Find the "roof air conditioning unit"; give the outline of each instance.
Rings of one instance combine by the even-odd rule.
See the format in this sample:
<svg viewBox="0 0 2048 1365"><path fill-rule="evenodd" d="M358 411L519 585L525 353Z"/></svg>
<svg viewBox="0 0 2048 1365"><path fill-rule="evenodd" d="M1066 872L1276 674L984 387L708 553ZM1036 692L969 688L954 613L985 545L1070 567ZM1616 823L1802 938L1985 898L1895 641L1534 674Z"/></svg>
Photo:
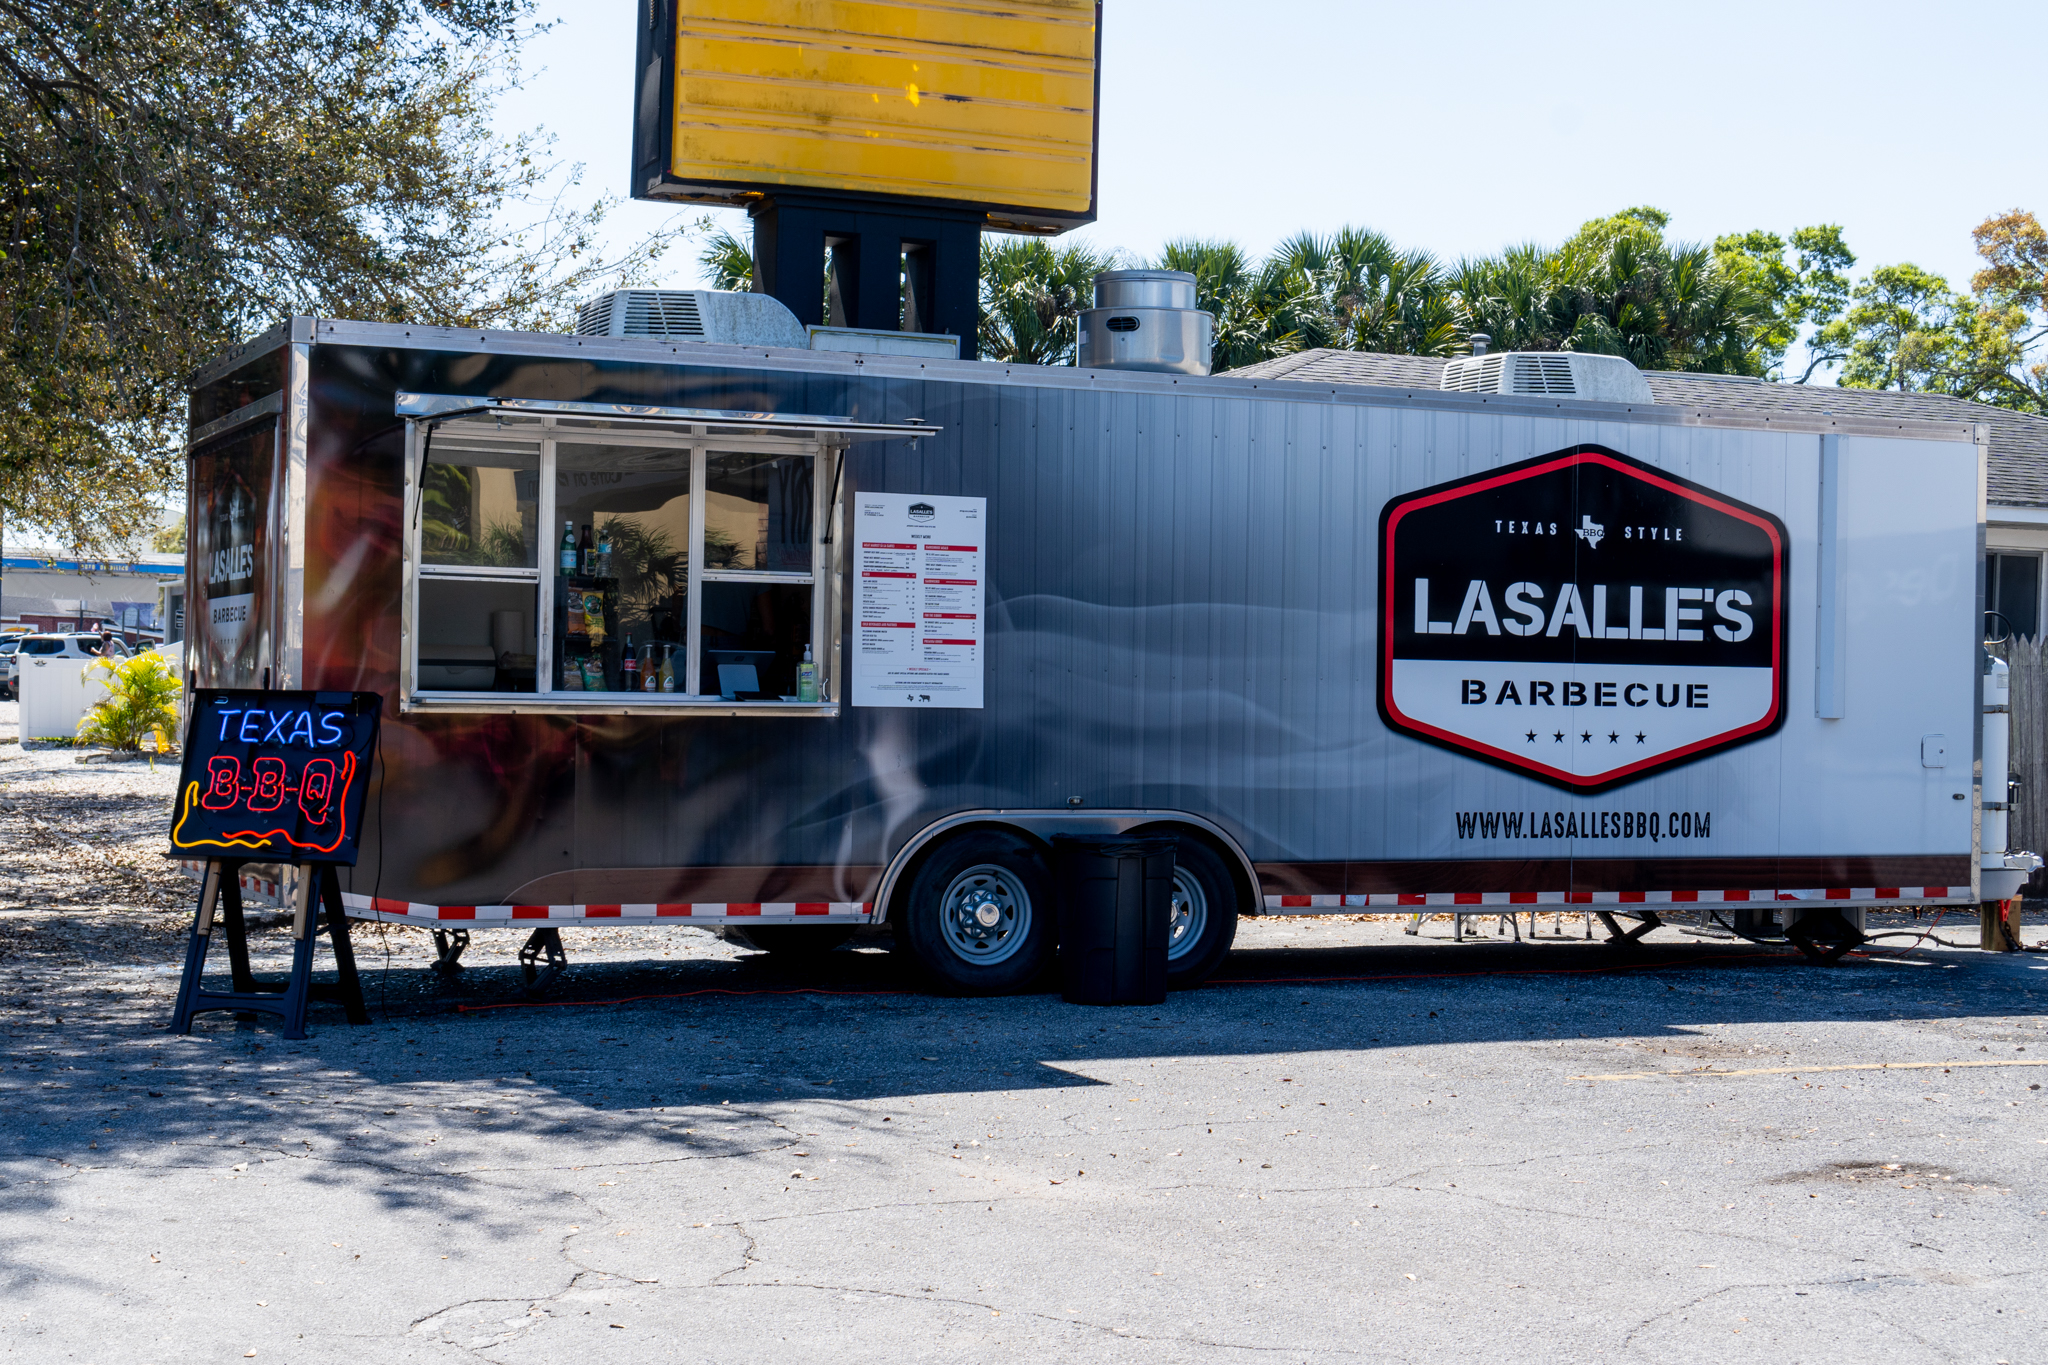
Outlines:
<svg viewBox="0 0 2048 1365"><path fill-rule="evenodd" d="M1589 401L1648 404L1654 402L1646 379L1634 365L1618 356L1569 352L1505 352L1457 358L1447 363L1439 387L1448 392L1571 397Z"/></svg>
<svg viewBox="0 0 2048 1365"><path fill-rule="evenodd" d="M577 336L644 337L686 340L728 345L803 348L808 344L804 329L786 306L768 295L750 292L654 290L617 290L587 301L578 309Z"/></svg>
<svg viewBox="0 0 2048 1365"><path fill-rule="evenodd" d="M1203 375L1211 373L1214 317L1196 309L1196 278L1192 273L1161 270L1123 270L1100 273L1096 278L1096 307L1080 313L1078 357L1079 366Z"/></svg>

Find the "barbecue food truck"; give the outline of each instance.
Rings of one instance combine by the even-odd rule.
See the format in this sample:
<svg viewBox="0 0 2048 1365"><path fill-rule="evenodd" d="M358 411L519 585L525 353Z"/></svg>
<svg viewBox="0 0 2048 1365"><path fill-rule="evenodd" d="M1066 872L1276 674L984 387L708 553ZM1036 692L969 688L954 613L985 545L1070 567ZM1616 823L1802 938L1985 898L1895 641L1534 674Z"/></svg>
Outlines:
<svg viewBox="0 0 2048 1365"><path fill-rule="evenodd" d="M1758 935L1879 905L1970 905L2014 894L2032 864L2004 853L2005 759L1979 739L1987 684L1980 632L1984 433L1973 425L1654 401L1640 374L1611 356L1478 355L1452 363L1438 387L1384 387L1206 375L1206 356L1122 368L1110 316L1082 347L1099 364L1054 368L808 346L802 329L634 337L470 331L294 317L199 374L190 412L190 684L380 692L385 710L358 865L342 873L350 915L454 931L524 931L527 959L559 954L560 931L597 922L706 926L770 951L814 952L885 921L942 988L972 994L1026 988L1055 947L1049 843L1057 833L1165 832L1178 840L1171 978L1198 984L1230 949L1238 915L1411 910L1473 915L1572 907L1640 921L1688 907ZM691 317L760 316L772 299L700 293Z"/></svg>

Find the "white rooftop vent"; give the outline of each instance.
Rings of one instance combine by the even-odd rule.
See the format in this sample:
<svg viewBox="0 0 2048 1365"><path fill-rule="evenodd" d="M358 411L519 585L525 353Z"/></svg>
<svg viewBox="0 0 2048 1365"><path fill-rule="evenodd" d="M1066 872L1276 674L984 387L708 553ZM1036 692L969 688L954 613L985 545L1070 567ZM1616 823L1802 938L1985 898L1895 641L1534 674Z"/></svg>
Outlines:
<svg viewBox="0 0 2048 1365"><path fill-rule="evenodd" d="M808 344L804 330L787 307L769 295L737 291L621 290L598 296L579 307L576 332L580 336L657 337L733 345L803 348Z"/></svg>
<svg viewBox="0 0 2048 1365"><path fill-rule="evenodd" d="M1457 358L1446 364L1439 388L1452 392L1572 397L1591 401L1646 404L1654 402L1646 379L1633 364L1617 356L1564 352L1509 352Z"/></svg>

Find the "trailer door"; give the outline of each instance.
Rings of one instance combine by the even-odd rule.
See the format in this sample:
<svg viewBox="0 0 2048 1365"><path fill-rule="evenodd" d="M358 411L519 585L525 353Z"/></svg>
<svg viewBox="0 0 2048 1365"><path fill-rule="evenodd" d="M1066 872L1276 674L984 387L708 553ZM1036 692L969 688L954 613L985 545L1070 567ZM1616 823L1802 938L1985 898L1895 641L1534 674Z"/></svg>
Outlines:
<svg viewBox="0 0 2048 1365"><path fill-rule="evenodd" d="M190 685L201 687L250 688L270 685L275 662L278 577L274 560L279 543L276 501L281 395L274 395L224 419L212 432L204 431L190 451L188 524L193 547L187 564L195 570L187 599L192 669Z"/></svg>

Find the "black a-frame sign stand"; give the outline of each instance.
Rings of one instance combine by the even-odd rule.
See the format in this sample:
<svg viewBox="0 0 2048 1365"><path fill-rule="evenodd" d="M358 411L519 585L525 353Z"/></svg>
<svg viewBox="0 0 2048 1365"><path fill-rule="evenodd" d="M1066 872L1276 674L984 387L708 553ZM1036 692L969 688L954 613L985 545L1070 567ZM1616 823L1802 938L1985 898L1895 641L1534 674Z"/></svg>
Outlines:
<svg viewBox="0 0 2048 1365"><path fill-rule="evenodd" d="M281 1016L285 1039L305 1039L309 1003L315 999L342 1004L350 1024L368 1024L335 865L328 863L302 865L293 907L293 957L288 977L283 983L257 982L251 972L239 882L240 860L211 860L207 866L172 1023L172 1033L189 1034L194 1016L207 1011L260 1011ZM202 975L217 912L227 939L232 990L226 992L205 990ZM310 979L323 910L340 980L335 985L317 984Z"/></svg>

